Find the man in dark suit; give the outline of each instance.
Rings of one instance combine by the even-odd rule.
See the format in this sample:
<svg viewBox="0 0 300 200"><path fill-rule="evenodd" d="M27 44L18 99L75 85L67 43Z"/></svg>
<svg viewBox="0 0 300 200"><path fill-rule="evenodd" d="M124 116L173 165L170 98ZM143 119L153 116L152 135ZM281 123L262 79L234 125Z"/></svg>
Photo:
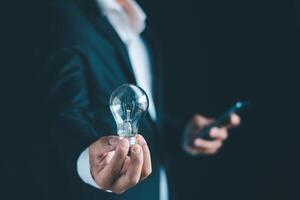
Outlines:
<svg viewBox="0 0 300 200"><path fill-rule="evenodd" d="M172 127L172 121L164 112L163 105L162 76L161 71L162 67L159 51L149 29L145 24L146 15L136 2L132 0L75 0L50 2L51 21L47 24L53 25L48 33L50 38L45 46L49 48L44 52L48 58L46 66L41 71L42 92L45 99L44 112L49 134L48 181L47 199L113 199L132 200L136 199L151 200L155 199L166 200L172 198L169 191L165 171L168 171L169 154L173 148L183 145L183 149L188 153L195 155L200 154L214 154L222 145L223 140L227 138L227 128L240 124L238 115L232 115L231 121L227 127L211 129L210 135L214 140L208 141L193 136L212 121L200 115L196 115L184 128L184 123L176 123L177 129L184 134L183 143L178 135L174 136L168 127ZM123 83L130 83L139 85L147 92L150 101L149 112L140 126L140 133L137 137L137 143L130 147L126 139L121 139L116 136L115 122L109 109L109 98L112 91Z"/></svg>

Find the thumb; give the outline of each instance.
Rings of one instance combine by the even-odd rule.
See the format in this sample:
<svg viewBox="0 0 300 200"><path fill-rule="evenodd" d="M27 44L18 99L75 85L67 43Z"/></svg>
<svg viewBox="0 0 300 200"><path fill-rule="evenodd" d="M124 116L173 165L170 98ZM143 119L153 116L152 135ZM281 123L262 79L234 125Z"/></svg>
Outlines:
<svg viewBox="0 0 300 200"><path fill-rule="evenodd" d="M118 144L119 137L117 136L103 136L95 142L90 146L90 153L93 154L102 155L115 149L117 144Z"/></svg>
<svg viewBox="0 0 300 200"><path fill-rule="evenodd" d="M236 114L234 113L230 115L229 123L228 123L223 127L229 129L239 126L241 123L241 118Z"/></svg>

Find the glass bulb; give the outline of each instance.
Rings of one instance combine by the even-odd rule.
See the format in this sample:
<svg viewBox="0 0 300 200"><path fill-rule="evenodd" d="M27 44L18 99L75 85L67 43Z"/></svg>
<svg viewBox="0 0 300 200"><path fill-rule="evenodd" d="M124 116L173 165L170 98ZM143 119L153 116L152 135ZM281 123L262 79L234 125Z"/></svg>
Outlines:
<svg viewBox="0 0 300 200"><path fill-rule="evenodd" d="M140 122L143 118L147 112L149 104L148 96L143 89L137 86L130 84L124 84L114 90L110 97L110 109L112 113L116 123L117 127L117 132L120 137L127 138L129 141L130 145L135 144L135 135L137 134Z"/></svg>

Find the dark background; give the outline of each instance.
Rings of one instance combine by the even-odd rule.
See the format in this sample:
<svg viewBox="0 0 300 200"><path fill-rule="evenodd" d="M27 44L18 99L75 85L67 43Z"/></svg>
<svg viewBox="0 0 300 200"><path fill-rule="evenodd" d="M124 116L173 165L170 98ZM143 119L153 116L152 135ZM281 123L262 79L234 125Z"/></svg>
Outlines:
<svg viewBox="0 0 300 200"><path fill-rule="evenodd" d="M300 2L295 0L275 1L258 0L246 1L220 0L208 1L190 0L180 1L142 0L150 22L154 27L162 45L166 64L165 73L166 105L169 112L175 115L190 117L197 112L213 117L219 114L236 101L242 99L251 100L252 108L242 114L242 125L239 129L233 130L230 138L216 157L189 157L180 152L174 152L176 156L176 164L174 168L176 187L179 199L265 199L299 199L299 155L298 104L300 54L299 44L300 24ZM1 199L28 198L43 199L43 193L43 163L43 143L48 142L33 128L40 124L36 115L39 102L36 97L33 69L40 59L36 57L35 47L40 41L41 35L46 25L42 26L44 5L42 1L10 1L1 6L1 94L1 154Z"/></svg>

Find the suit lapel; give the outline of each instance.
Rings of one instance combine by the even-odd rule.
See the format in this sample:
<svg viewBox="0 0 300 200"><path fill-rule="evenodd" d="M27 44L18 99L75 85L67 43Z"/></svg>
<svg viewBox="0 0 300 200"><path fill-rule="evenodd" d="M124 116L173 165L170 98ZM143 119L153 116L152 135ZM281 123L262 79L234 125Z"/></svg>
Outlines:
<svg viewBox="0 0 300 200"><path fill-rule="evenodd" d="M124 44L115 31L111 25L108 21L106 17L102 16L103 17L96 18L97 22L96 25L100 30L103 35L108 39L115 48L116 50L116 52L122 63L122 68L123 66L124 70L130 81L130 83L132 83L136 84L136 82L132 68L130 60L126 46Z"/></svg>
<svg viewBox="0 0 300 200"><path fill-rule="evenodd" d="M124 72L128 78L130 84L131 83L136 84L136 82L132 68L130 60L126 46L125 46L120 38L112 26L104 15L103 15L95 2L90 0L89 2L85 4L86 11L87 15L90 19L90 20L98 31L111 45L116 51L116 53L121 62L121 66L124 71Z"/></svg>

